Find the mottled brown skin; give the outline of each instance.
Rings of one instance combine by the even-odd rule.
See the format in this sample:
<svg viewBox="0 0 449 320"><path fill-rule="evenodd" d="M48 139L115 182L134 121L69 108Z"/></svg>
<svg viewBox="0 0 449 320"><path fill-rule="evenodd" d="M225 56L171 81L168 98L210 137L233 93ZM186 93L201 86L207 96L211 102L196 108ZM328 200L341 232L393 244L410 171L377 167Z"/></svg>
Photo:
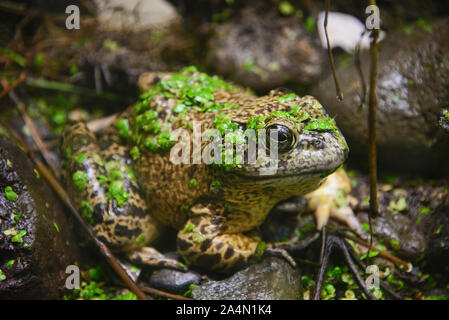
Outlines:
<svg viewBox="0 0 449 320"><path fill-rule="evenodd" d="M294 131L297 143L285 153L279 153L279 169L271 175L260 176L259 171L263 164L245 164L230 171L204 164L175 164L170 161L170 152L156 153L141 148L141 157L133 162L128 151L133 145L121 137L113 124L98 141L85 125L80 123L67 127L63 133L63 151L70 146L73 156L66 158L67 180L72 195L80 208L82 200L86 200L93 208L93 229L99 238L115 249L126 253L128 258L137 263L176 268L181 268L176 260L166 258L148 245L158 237L164 225L178 230L178 251L188 262L214 271L227 272L243 267L254 254L261 239L256 230L262 224L271 208L279 201L295 195L305 194L318 188L325 177L334 171L344 162L348 151L347 146L340 132L322 131L301 131L305 127L281 117L270 119L270 124L279 123ZM325 118L325 111L315 98L307 96L288 102L279 102L278 98L286 93L281 90L272 90L268 96L258 97L239 89L234 90L218 89L214 95L216 103L234 102L240 107L222 110L232 121L244 126L250 117L265 115L277 110L288 111L299 103L314 119ZM128 176L124 178L126 191L131 195L122 207L107 196L108 184L100 185L96 176L106 170L94 160L94 154L99 155L104 162L114 158L124 166L135 168L137 181ZM162 96L155 96L149 108L158 111L160 121L172 131L196 120L201 121L203 132L212 128L217 112L199 112L191 108L185 117L175 117L173 122L168 120L174 115L175 100ZM78 170L87 171L89 181L85 191L75 190L71 175ZM139 85L146 89L167 74L148 74L141 77ZM134 133L133 105L119 117L128 119ZM73 159L79 151L88 152L88 158L81 165ZM188 186L190 179L196 179L197 187ZM213 185L214 180L221 182L219 187ZM201 151L208 145L203 141ZM190 140L191 151L194 142ZM267 247L276 247L269 243Z"/></svg>

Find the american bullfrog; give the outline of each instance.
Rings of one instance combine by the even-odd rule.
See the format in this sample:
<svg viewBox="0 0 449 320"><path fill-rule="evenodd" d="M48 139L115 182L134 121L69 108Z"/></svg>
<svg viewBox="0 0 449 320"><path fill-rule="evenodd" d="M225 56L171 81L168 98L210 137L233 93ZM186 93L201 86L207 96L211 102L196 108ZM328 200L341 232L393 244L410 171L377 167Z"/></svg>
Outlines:
<svg viewBox="0 0 449 320"><path fill-rule="evenodd" d="M145 89L137 102L121 114L98 139L82 122L67 126L62 135L62 151L64 155L65 179L72 197L97 236L114 250L122 252L134 263L182 269L184 265L176 260L167 258L149 245L162 234L164 226L178 229L177 250L188 263L219 272L226 272L242 268L252 256L266 248L276 251L277 243L263 243L257 231L271 209L277 202L295 195L306 194L318 188L328 176L341 167L348 154L348 147L339 129L318 100L311 96L300 97L284 89L271 90L267 96L258 97L217 77L200 72L194 67L186 67L176 74L152 73L142 76L138 83ZM263 146L277 145L277 157L274 162L263 156L249 162L249 140ZM204 161L204 155L213 141L222 136L226 137L221 142L232 142L235 147L226 150L220 142L213 153L213 161ZM242 134L253 130L263 133L265 128L267 133L261 137ZM239 157L236 150L239 144L244 146L244 157ZM275 163L275 169L262 171ZM197 132L204 134L198 141ZM229 151L233 157L227 162Z"/></svg>

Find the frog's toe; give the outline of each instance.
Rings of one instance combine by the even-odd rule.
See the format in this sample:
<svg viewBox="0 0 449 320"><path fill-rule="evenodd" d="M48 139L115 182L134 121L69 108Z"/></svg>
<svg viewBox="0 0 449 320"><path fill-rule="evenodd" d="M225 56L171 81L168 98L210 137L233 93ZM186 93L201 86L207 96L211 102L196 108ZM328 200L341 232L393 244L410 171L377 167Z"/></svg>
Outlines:
<svg viewBox="0 0 449 320"><path fill-rule="evenodd" d="M349 226L349 228L362 238L365 239L367 238L367 234L363 229L360 223L356 217L352 209L348 206L344 206L342 207L336 208L330 212L330 217L343 223L344 223Z"/></svg>
<svg viewBox="0 0 449 320"><path fill-rule="evenodd" d="M287 251L287 250L280 248L270 248L270 247L265 250L266 253L283 258L293 267L296 267L296 263L292 257Z"/></svg>
<svg viewBox="0 0 449 320"><path fill-rule="evenodd" d="M155 249L151 247L144 247L140 249L132 252L127 255L128 259L137 264L144 264L152 267L163 268L169 268L178 270L182 271L186 271L186 269L180 262L175 259L165 257L162 253L159 252Z"/></svg>
<svg viewBox="0 0 449 320"><path fill-rule="evenodd" d="M324 202L324 203L319 204L315 210L314 215L315 215L317 230L321 230L323 227L327 225L330 215L331 211L330 206L329 204Z"/></svg>

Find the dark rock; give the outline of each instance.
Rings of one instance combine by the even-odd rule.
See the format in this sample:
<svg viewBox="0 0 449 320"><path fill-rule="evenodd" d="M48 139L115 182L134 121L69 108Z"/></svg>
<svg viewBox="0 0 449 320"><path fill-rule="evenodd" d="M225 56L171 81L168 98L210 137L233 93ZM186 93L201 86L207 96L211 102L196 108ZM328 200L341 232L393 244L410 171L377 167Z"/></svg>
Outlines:
<svg viewBox="0 0 449 320"><path fill-rule="evenodd" d="M152 287L162 290L174 293L180 294L184 293L188 289L191 284L198 284L201 278L201 275L193 271L184 272L171 269L161 269L153 272L149 279L148 284Z"/></svg>
<svg viewBox="0 0 449 320"><path fill-rule="evenodd" d="M449 95L447 88L449 84L449 19L443 21L428 23L424 26L413 25L411 33L401 30L391 32L379 46L379 71L377 95L378 102L376 127L379 165L380 169L389 169L395 172L409 172L439 176L449 174L449 166L447 160L449 156L449 136L439 125L439 119L442 108L448 107ZM343 102L337 102L334 81L331 75L316 88L312 92L336 119L339 126L348 142L351 151L349 160L366 163L368 136L367 119L368 107L364 106L360 114L356 113L360 104L361 83L354 64L346 67L342 64L337 71L345 98ZM370 57L366 51L361 58L365 79L369 74Z"/></svg>
<svg viewBox="0 0 449 320"><path fill-rule="evenodd" d="M300 279L300 271L291 267L285 260L274 257L268 257L258 264L254 264L226 279L221 281L212 281L194 288L192 292L192 297L197 300L297 300L300 295L301 286Z"/></svg>
<svg viewBox="0 0 449 320"><path fill-rule="evenodd" d="M393 244L397 244L399 247L398 253L403 257L408 258L416 258L427 249L428 240L420 226L408 215L398 213L394 214L385 209L379 217L373 220L373 227L376 233L376 239L384 239L385 242L390 248L395 249Z"/></svg>
<svg viewBox="0 0 449 320"><path fill-rule="evenodd" d="M0 141L0 268L6 278L0 282L0 299L56 299L61 297L67 275L65 271L67 266L75 264L79 261L80 255L74 238L65 216L59 203L41 176L38 180L33 165L19 148L3 137ZM15 201L8 200L5 196L5 189L9 185L19 198ZM17 236L13 239L14 233L26 231L20 242ZM14 215L19 216L21 212L20 218L14 219Z"/></svg>
<svg viewBox="0 0 449 320"><path fill-rule="evenodd" d="M209 53L206 62L213 70L233 80L237 83L255 89L271 89L282 86L289 82L302 85L308 85L317 80L322 70L325 56L317 37L313 37L303 26L299 18L281 16L277 10L269 10L262 6L250 6L240 12L234 17L216 27L215 36L211 38L209 45Z"/></svg>

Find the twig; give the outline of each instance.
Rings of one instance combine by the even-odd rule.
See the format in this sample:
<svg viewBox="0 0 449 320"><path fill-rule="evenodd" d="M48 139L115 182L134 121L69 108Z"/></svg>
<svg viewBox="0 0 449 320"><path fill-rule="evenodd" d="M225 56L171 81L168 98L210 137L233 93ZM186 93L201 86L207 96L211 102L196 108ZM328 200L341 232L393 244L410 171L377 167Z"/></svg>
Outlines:
<svg viewBox="0 0 449 320"><path fill-rule="evenodd" d="M381 250L375 247L372 247L371 250L373 250L379 253L379 255L395 263L397 263L404 267L404 270L408 272L412 270L412 264L397 257L392 255L389 253ZM345 233L341 233L344 237L357 243L369 249L370 245L370 244L358 238L352 236Z"/></svg>
<svg viewBox="0 0 449 320"><path fill-rule="evenodd" d="M335 67L334 57L333 56L330 42L327 29L328 21L328 14L330 7L330 0L326 0L325 6L326 6L325 12L324 27L327 44L327 46L328 54L335 83L337 95L338 98L341 102L343 99L343 94L340 87Z"/></svg>
<svg viewBox="0 0 449 320"><path fill-rule="evenodd" d="M354 59L355 66L360 78L362 88L361 103L360 101L359 111L362 111L361 110L364 104L365 106L366 100L367 87L366 85L360 58L360 52L361 42L366 31L364 31L361 35L360 39L357 43L355 50Z"/></svg>
<svg viewBox="0 0 449 320"><path fill-rule="evenodd" d="M378 47L377 42L379 34L379 30L375 28L371 31L372 40L370 48L371 54L370 79L369 102L369 154L370 182L370 216L374 218L378 215L377 181L377 165L376 142L376 118L377 98L376 94L378 70ZM370 5L376 5L376 0L370 0Z"/></svg>
<svg viewBox="0 0 449 320"><path fill-rule="evenodd" d="M9 86L6 82L6 86L0 94L0 99L1 99L5 96L12 90L13 90L24 81L25 81L26 77L24 73L21 73L17 79L10 85Z"/></svg>
<svg viewBox="0 0 449 320"><path fill-rule="evenodd" d="M79 94L83 95L90 96L98 97L106 99L111 100L119 99L114 93L106 92L98 93L94 90L76 86L71 84L60 82L43 79L37 79L28 77L26 81L26 85L45 89L61 91Z"/></svg>
<svg viewBox="0 0 449 320"><path fill-rule="evenodd" d="M52 171L54 176L58 179L60 179L60 174L58 169L51 155L41 137L31 118L28 115L26 111L25 106L19 99L13 90L10 90L9 95L16 105L22 115L24 121L31 132L31 136L34 142L41 152L48 165L49 165ZM5 79L1 80L3 86L6 88L7 84Z"/></svg>
<svg viewBox="0 0 449 320"><path fill-rule="evenodd" d="M372 219L378 216L377 178L377 162L376 139L376 118L377 98L376 94L378 70L378 47L377 42L379 34L379 30L375 28L371 31L372 39L370 49L371 56L370 75L369 107L368 121L369 141L369 160L370 182L370 208L368 217L370 229L370 245L368 249L367 259L369 260L369 253L373 246ZM376 0L370 0L370 5L376 5Z"/></svg>
<svg viewBox="0 0 449 320"><path fill-rule="evenodd" d="M145 286L141 286L141 288L144 292L148 293L153 294L164 297L177 300L191 300L193 299L182 296L168 293L160 290Z"/></svg>
<svg viewBox="0 0 449 320"><path fill-rule="evenodd" d="M70 198L59 183L47 168L30 150L26 142L21 137L7 122L0 118L0 124L4 127L17 143L21 146L24 151L28 153L40 173L50 185L62 201L69 209L75 217L91 239L95 244L107 262L122 280L129 289L140 299L145 300L150 299L137 285L128 275L118 262L117 260L107 246L97 239L90 228L79 214L71 202Z"/></svg>

